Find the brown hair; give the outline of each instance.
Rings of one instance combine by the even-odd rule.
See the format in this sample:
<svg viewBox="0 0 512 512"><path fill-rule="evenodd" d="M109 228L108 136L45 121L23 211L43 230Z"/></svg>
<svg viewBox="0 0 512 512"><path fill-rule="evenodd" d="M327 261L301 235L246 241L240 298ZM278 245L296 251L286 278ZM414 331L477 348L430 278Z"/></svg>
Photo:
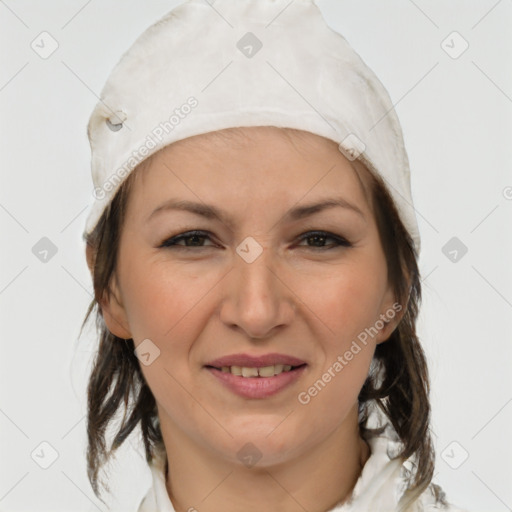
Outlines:
<svg viewBox="0 0 512 512"><path fill-rule="evenodd" d="M406 307L399 324L385 343L377 345L369 374L359 394L359 422L361 435L365 437L383 431L367 428L371 403L384 412L400 439L402 450L396 455L404 461L409 458L413 464L408 483L400 502L404 511L428 487L432 480L435 456L430 431L429 379L425 355L417 336L415 325L421 299L421 285L416 252L411 237L402 224L394 203L380 176L368 171L371 181L370 197L387 263L388 277L394 289L396 300ZM124 182L95 228L85 239L93 254L92 269L95 297L89 306L82 328L96 308L96 324L100 335L99 344L88 384L87 455L88 478L96 495L101 499L100 485L110 492L108 485L99 478L99 471L140 422L147 463L152 462L155 452L163 449L163 442L159 424L155 399L145 380L135 353L133 339L124 340L109 332L104 322L100 305L102 296L109 293L110 280L115 270L121 230L134 177L137 173L132 172ZM120 407L123 407L123 418L110 447L106 447L106 430ZM431 485L435 496L441 504L445 503L442 491L435 485Z"/></svg>

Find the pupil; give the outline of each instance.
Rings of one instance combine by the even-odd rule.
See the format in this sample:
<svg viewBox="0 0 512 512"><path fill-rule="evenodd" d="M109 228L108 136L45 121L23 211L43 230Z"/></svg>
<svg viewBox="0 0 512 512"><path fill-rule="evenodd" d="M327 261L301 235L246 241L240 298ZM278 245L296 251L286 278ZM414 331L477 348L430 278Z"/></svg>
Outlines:
<svg viewBox="0 0 512 512"><path fill-rule="evenodd" d="M308 238L312 239L317 240L321 239L319 240L324 240L325 238L324 236L318 235L314 235Z"/></svg>
<svg viewBox="0 0 512 512"><path fill-rule="evenodd" d="M189 241L191 241L195 239L197 242L197 239L205 238L198 235L193 235L189 237ZM189 245L199 245L201 244L197 244L192 243L192 244Z"/></svg>

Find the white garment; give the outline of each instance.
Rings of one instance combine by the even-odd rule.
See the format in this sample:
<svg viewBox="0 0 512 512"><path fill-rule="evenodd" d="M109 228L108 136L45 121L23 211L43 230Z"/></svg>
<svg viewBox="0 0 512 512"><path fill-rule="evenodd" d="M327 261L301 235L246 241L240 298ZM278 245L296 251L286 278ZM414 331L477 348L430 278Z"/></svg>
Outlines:
<svg viewBox="0 0 512 512"><path fill-rule="evenodd" d="M397 460L391 460L388 454L396 450L397 445L392 435L384 434L367 439L371 449L371 453L353 490L351 499L347 502L332 509L327 512L389 512L396 511L398 500L405 485L404 480L407 469ZM153 483L140 503L137 512L176 512L167 493L165 481L165 465L166 457L163 453L150 466ZM440 505L436 505L432 488L428 487L421 495L408 512L432 512L436 511L455 512L464 512L463 510L450 505L445 508Z"/></svg>

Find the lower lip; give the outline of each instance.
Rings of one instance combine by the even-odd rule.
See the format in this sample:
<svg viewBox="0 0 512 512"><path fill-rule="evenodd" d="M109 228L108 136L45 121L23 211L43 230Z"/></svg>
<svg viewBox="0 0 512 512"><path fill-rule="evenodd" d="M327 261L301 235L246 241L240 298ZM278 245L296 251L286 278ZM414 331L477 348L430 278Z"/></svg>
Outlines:
<svg viewBox="0 0 512 512"><path fill-rule="evenodd" d="M256 399L266 398L274 395L288 387L298 380L306 368L306 364L293 370L281 373L272 377L242 377L210 367L205 368L224 385L234 393L242 397Z"/></svg>

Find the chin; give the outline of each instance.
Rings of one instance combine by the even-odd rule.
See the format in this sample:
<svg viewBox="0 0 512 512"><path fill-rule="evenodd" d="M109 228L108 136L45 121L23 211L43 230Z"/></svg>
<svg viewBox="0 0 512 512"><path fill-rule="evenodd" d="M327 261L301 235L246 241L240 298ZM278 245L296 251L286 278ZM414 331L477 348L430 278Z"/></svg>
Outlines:
<svg viewBox="0 0 512 512"><path fill-rule="evenodd" d="M230 461L239 464L248 465L252 461L256 461L257 467L270 467L285 463L296 456L305 449L308 439L303 431L299 439L294 436L281 425L277 428L278 423L273 422L271 425L266 423L261 425L260 428L246 429L235 430L234 438L226 439L226 443L224 455L228 452Z"/></svg>

